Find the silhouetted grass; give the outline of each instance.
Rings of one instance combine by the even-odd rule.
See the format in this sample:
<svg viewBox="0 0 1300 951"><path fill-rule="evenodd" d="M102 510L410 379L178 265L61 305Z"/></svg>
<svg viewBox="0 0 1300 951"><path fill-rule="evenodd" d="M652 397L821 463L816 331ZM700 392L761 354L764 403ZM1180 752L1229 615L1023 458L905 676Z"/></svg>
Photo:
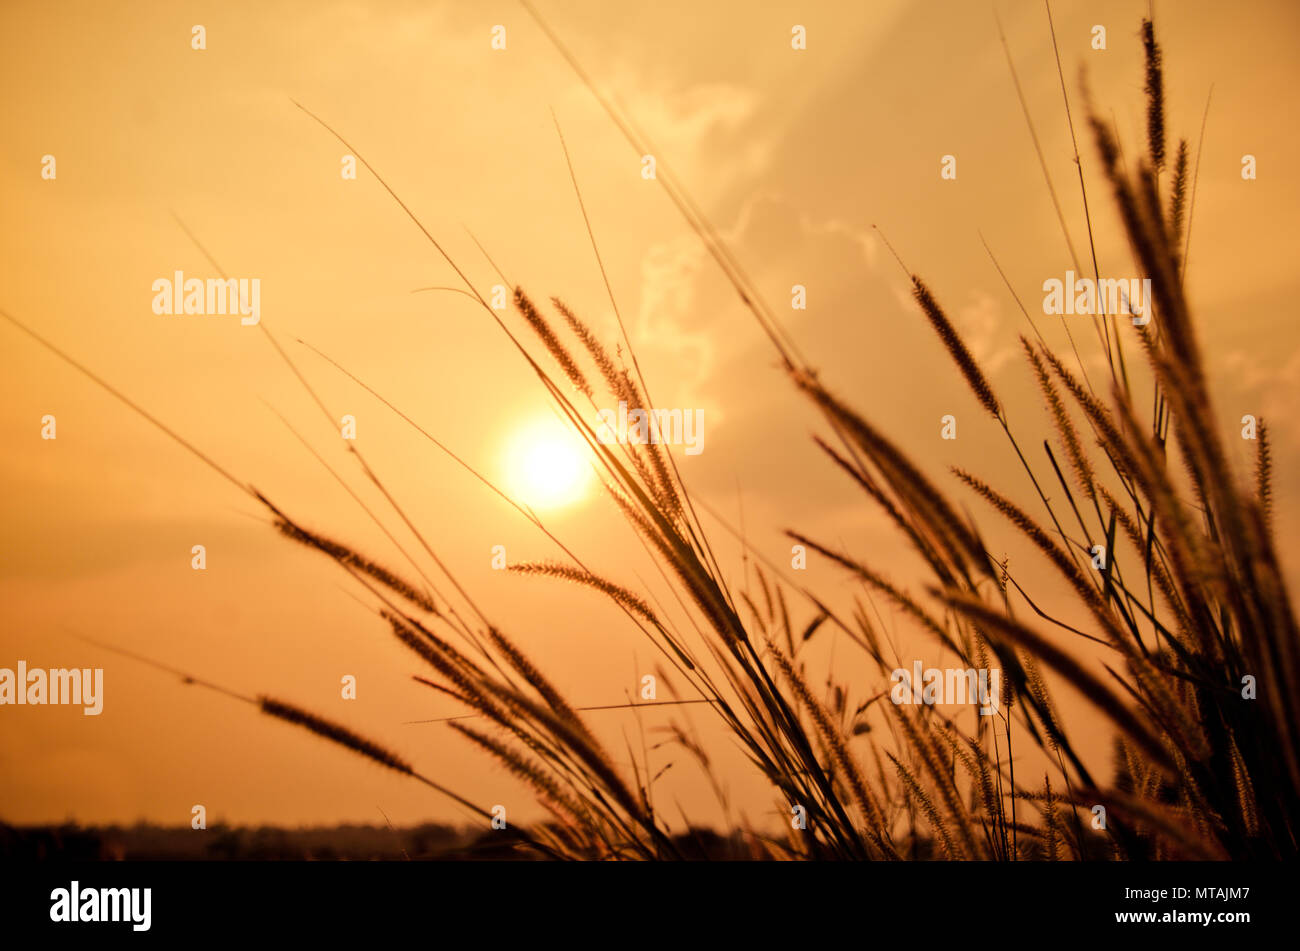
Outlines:
<svg viewBox="0 0 1300 951"><path fill-rule="evenodd" d="M796 531L790 538L833 560L928 631L967 668L1001 667L1004 708L966 732L935 709L882 703L892 666L864 610L845 620L808 592L797 592L814 610L797 643L783 583L754 565L762 602L727 585L670 454L660 445L603 445L568 393L594 404L593 378L630 407L651 408L629 338L632 368L617 368L604 344L570 308L552 299L566 326L557 329L520 288L514 302L572 389L563 388L493 313L593 453L610 497L664 568L690 618L694 637L665 621L637 591L578 562L515 565L515 571L577 582L613 600L655 645L689 691L724 722L775 794L779 812L802 810L807 821L778 840L744 828L754 855L885 859L937 854L951 858L1242 857L1295 854L1300 785L1297 632L1269 527L1270 461L1266 430L1262 431L1253 486L1237 479L1219 435L1181 276L1179 244L1189 226L1186 142L1180 143L1167 201L1159 197L1165 150L1162 56L1151 25L1143 21L1149 147L1132 172L1123 171L1110 128L1091 110L1087 119L1135 259L1153 287L1154 321L1134 331L1156 394L1148 415L1134 404L1119 323L1100 331L1111 382L1104 398L1043 343L1021 342L1073 477L1068 481L1048 444L1049 471L1038 472L1021 451L995 390L922 277L910 274L914 297L979 403L997 420L1034 487L1046 523L972 472L955 473L1003 519L998 528L1028 540L1073 594L1089 621L1079 628L1045 612L991 552L960 502L819 379L780 330L721 241L670 179L664 185L766 331L794 388L820 410L834 438L816 442L889 518L930 569L924 597L909 595L868 565ZM381 595L393 631L432 669L428 683L485 719L492 733L458 723L453 726L531 786L554 818L530 831L547 854L574 857L682 857L682 849L652 805L654 779L632 761L630 782L572 705L472 602L470 621L348 548L296 527L274 508L281 531L400 596L401 604ZM877 664L879 680L868 685L828 682L830 707L811 690L798 651L824 622L838 627ZM1115 776L1102 780L1086 767L1040 671L1049 670L1091 702L1093 718L1115 731ZM1038 788L1016 780L1013 727L1056 768ZM1073 637L1105 646L1107 678L1073 655ZM708 754L676 723L673 739L708 772ZM376 745L301 723L370 757ZM482 654L478 661L432 630L443 624ZM871 698L849 714L846 699L854 690ZM1247 675L1258 683L1258 699L1242 698ZM1107 552L1103 568L1092 567L1097 544ZM598 373L589 377L577 355L584 353ZM1093 823L1097 805L1105 808L1105 827Z"/></svg>
<svg viewBox="0 0 1300 951"><path fill-rule="evenodd" d="M1297 806L1297 632L1269 527L1269 446L1262 432L1253 486L1237 478L1218 433L1188 304L1183 295L1178 247L1187 225L1187 146L1181 142L1166 201L1158 196L1165 155L1163 74L1154 30L1144 21L1149 148L1131 173L1123 171L1110 127L1090 112L1088 121L1137 263L1153 287L1154 322L1133 332L1156 391L1151 414L1134 404L1118 324L1103 334L1111 388L1102 398L1044 344L1021 340L1073 478L1069 481L1047 445L1048 471L1037 471L1021 452L996 392L927 285L913 274L915 297L978 402L1002 425L1012 450L1033 481L1045 523L972 472L956 474L1004 519L999 529L1023 536L1073 593L1089 621L1080 629L1044 612L986 546L981 529L960 515L964 507L856 410L834 395L773 328L768 333L796 390L817 405L841 449L817 442L889 518L929 567L932 579L922 599L903 592L869 566L795 531L791 538L834 560L915 620L969 667L1001 666L1008 700L994 727L981 717L969 734L934 710L880 703L891 666L864 611L844 620L811 596L816 613L797 644L783 585L754 566L763 602L732 590L717 567L685 486L660 446L603 446L550 373L533 364L602 467L606 490L671 578L698 634L693 638L663 622L636 591L579 565L517 564L516 571L575 581L608 596L636 618L682 679L725 722L785 808L802 806L808 823L781 842L753 835L759 853L791 857L898 858L933 842L948 858L1096 857L1099 838L1116 858L1295 855ZM503 739L461 729L529 782L556 815L545 835L559 854L660 857L679 854L651 806L650 779L637 769L629 786L570 704L489 625L485 632L523 684L445 653L432 661L455 696L501 729ZM574 351L520 289L515 301L575 391L591 400L593 388L574 353L586 351L611 396L649 409L639 372L616 371L605 347L570 309L554 301L581 350ZM839 627L879 665L878 684L831 684L831 708L812 693L798 655L801 645L824 621ZM1049 670L1087 699L1115 736L1116 775L1104 780L1086 768L1039 669ZM1056 767L1039 788L1016 782L1012 725ZM764 326L772 325L737 267L683 197L679 203ZM1076 636L1106 647L1105 678L1072 653ZM875 697L846 717L850 688ZM677 741L709 769L707 757L675 726ZM1258 699L1242 697L1247 675L1258 684ZM1107 823L1095 828L1093 806L1105 806ZM1106 549L1105 567L1093 568L1096 544Z"/></svg>
<svg viewBox="0 0 1300 951"><path fill-rule="evenodd" d="M619 343L632 362L621 368L581 318L553 297L564 326L553 324L520 288L514 302L560 372L550 372L466 279L466 288L505 333L589 448L609 497L662 569L688 622L680 626L610 569L592 570L547 533L571 560L514 565L516 572L577 583L614 602L660 652L670 690L721 719L786 818L802 811L805 824L786 822L783 837L745 826L722 830L753 857L876 859L1238 858L1296 856L1300 811L1300 641L1271 530L1271 462L1266 428L1261 427L1253 482L1236 473L1220 436L1182 277L1180 246L1190 229L1187 145L1182 142L1161 198L1166 157L1163 67L1153 27L1143 21L1149 142L1128 171L1109 126L1090 105L1087 122L1140 274L1152 282L1152 322L1129 332L1124 315L1108 315L1098 329L1110 385L1097 392L1070 340L1078 371L1044 343L1022 339L1030 377L1041 392L1066 465L1046 443L1044 464L1032 465L1016 440L1002 400L921 276L909 275L916 302L954 362L956 376L998 423L1036 492L1028 502L1014 499L973 471L935 477L817 376L779 326L719 237L661 167L661 182L767 334L790 385L790 397L817 407L829 432L815 442L927 566L924 593L909 594L875 566L796 530L789 537L829 560L901 612L969 668L1001 668L1002 710L965 730L935 707L888 703L890 672L897 664L860 601L847 616L755 561L741 591L728 584L670 453L660 445L606 445L575 400L594 405L598 381L611 398L648 409L653 405L626 332ZM532 788L553 819L518 832L520 846L550 857L656 859L701 855L656 809L648 761L621 763L602 745L578 709L468 595L358 452L355 457L452 588L419 587L350 548L302 527L112 388L102 384L265 506L283 535L330 557L368 590L378 614L425 668L418 679L483 721L452 726ZM824 696L814 692L800 651L826 625L841 631L876 667L867 683L828 679ZM263 711L428 784L485 817L487 811L423 776L387 748L284 702L261 700ZM1074 601L1047 609L983 540L995 532L1030 544ZM1093 775L1075 741L1101 724L1114 736L1114 775ZM684 721L671 720L670 739L702 769L727 807L711 758ZM1154 396L1149 410L1136 405L1122 332L1139 348ZM1048 673L1087 699L1092 709L1078 721L1063 719L1047 685ZM463 278L463 272L365 159L352 150ZM1042 778L1025 776L1026 752L1051 765ZM1076 656L1080 641L1105 652L1102 667ZM987 518L963 516L972 493L989 505ZM639 146L637 130L611 111L626 136Z"/></svg>

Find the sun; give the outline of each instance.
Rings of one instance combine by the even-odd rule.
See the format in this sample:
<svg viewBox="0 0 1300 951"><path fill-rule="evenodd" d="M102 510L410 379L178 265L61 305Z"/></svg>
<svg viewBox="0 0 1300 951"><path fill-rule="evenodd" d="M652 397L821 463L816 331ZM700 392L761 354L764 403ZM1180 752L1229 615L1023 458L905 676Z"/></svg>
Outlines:
<svg viewBox="0 0 1300 951"><path fill-rule="evenodd" d="M530 421L512 433L507 442L504 457L504 480L508 494L517 501L536 509L555 509L573 504L586 496L591 478L587 447L577 434L554 417L544 416Z"/></svg>

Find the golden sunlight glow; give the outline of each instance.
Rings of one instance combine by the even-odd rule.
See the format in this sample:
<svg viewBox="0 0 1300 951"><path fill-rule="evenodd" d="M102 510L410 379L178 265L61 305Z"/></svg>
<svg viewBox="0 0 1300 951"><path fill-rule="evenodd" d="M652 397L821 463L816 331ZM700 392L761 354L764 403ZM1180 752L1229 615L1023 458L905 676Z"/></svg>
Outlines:
<svg viewBox="0 0 1300 951"><path fill-rule="evenodd" d="M544 416L532 420L522 426L510 436L505 453L505 485L507 493L518 502L536 509L554 509L574 503L584 497L592 477L587 448L581 437L556 418Z"/></svg>

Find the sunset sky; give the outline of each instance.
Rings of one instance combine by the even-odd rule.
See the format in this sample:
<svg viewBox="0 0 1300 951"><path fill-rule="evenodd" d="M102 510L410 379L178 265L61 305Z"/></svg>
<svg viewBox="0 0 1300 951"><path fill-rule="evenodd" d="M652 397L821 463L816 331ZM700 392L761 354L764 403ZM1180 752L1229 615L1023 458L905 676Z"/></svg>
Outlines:
<svg viewBox="0 0 1300 951"><path fill-rule="evenodd" d="M300 340L335 360L523 504L596 569L654 599L672 600L653 562L562 434L546 392L490 316L463 294L417 288L461 286L456 274L368 171L340 175L345 148L293 102L321 116L373 165L485 296L503 273L541 305L557 294L613 348L619 333L555 131L561 127L611 286L657 404L700 411L702 452L674 454L689 490L728 524L701 513L731 583L746 587L735 527L766 557L789 568L789 527L851 552L915 589L922 575L887 522L811 443L823 423L780 371L771 345L626 139L518 3L10 3L0 6L0 81L9 92L0 132L0 307L71 355L303 524L411 575L409 564L295 432L367 503L431 575L436 568L347 451L338 420L355 416L357 448L460 583L580 707L626 702L659 657L621 612L592 592L493 569L494 545L513 563L561 556L523 517ZM1080 189L1042 2L666 2L642 5L538 0L538 8L594 80L653 141L656 159L704 209L822 378L955 491L947 466L963 466L1021 499L1031 488L909 296L909 283L873 225L942 301L1001 395L1022 446L1041 447L1048 423L1017 338L1033 333L983 247L984 238L1048 342L1068 353L1061 320L1041 316L1042 283L1072 266L998 35L998 14L1075 248L1087 249ZM329 559L284 540L252 499L9 323L0 324L0 667L104 667L104 714L66 707L0 707L0 820L188 823L195 803L214 821L291 823L463 821L466 814L428 790L258 714L253 708L75 638L84 634L245 694L270 693L350 724L410 757L429 777L525 819L539 814L526 790L442 724L415 722L464 712L410 677L420 669L365 605L375 603ZM1236 438L1247 413L1273 427L1278 537L1290 579L1300 581L1295 465L1300 461L1300 333L1295 326L1300 90L1295 3L1156 2L1171 134L1197 142L1209 94L1186 282L1225 438L1245 474L1253 445ZM1147 2L1053 2L1051 8L1083 162L1102 275L1136 274L1087 136L1080 72L1133 160L1145 140L1139 27ZM261 325L244 327L237 316L156 315L154 280L216 275L185 227L229 276L261 281ZM774 813L774 797L709 713L690 712L739 809L757 822ZM723 820L705 777L667 746L652 761L677 761L655 792L703 825ZM862 673L859 701L882 687L866 660L828 630L808 655L811 666ZM640 744L637 715L616 710L588 716L617 758ZM840 570L812 559L802 583L845 605L857 590ZM942 656L898 618L887 616L908 661ZM977 498L963 497L994 547L1010 535ZM1070 325L1088 368L1104 366L1089 324ZM263 332L273 333L326 406L327 419ZM500 315L541 361L546 355L515 310ZM1106 762L1106 734L1077 738L1096 763ZM670 713L640 712L651 745ZM1042 569L1016 548L1011 560L1031 578ZM944 414L957 417L958 439L939 438ZM790 308L793 285L807 287L807 310ZM340 697L342 676L357 677L357 700ZM806 26L807 50L791 49L792 26ZM192 546L206 546L207 570L192 570ZM956 157L956 180L940 178L942 156ZM1108 31L1105 51L1089 48L1096 24ZM1256 156L1258 179L1242 180L1245 154ZM206 28L206 50L190 48L194 24ZM45 415L57 418L57 439L41 439ZM55 156L57 178L42 178L43 156Z"/></svg>

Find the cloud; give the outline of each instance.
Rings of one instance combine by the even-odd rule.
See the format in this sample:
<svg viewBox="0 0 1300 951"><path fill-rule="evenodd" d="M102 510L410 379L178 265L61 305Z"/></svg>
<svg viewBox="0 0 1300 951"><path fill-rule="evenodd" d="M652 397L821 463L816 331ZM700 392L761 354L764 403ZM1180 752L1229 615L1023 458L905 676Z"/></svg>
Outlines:
<svg viewBox="0 0 1300 951"><path fill-rule="evenodd" d="M953 324L980 366L988 376L995 376L1014 357L1018 347L1013 343L1007 343L1008 334L1003 331L1003 309L1001 303L991 295L981 290L972 290L968 296L968 303L959 306L951 316Z"/></svg>
<svg viewBox="0 0 1300 951"><path fill-rule="evenodd" d="M717 194L739 182L754 181L768 169L775 151L771 131L753 121L760 114L761 96L752 88L730 83L701 83L678 89L640 77L622 76L613 83L624 115L635 117L636 126L649 138L648 148L655 149L658 166L671 168L673 176L695 194Z"/></svg>
<svg viewBox="0 0 1300 951"><path fill-rule="evenodd" d="M1003 329L1004 322L1002 305L994 296L980 289L973 289L968 293L966 302L952 308L940 301L940 305L982 371L989 377L994 377L1014 358L1019 349L1018 339ZM910 285L895 287L894 297L903 309L920 313L919 308L912 296Z"/></svg>
<svg viewBox="0 0 1300 951"><path fill-rule="evenodd" d="M762 262L762 269L750 274L786 329L795 329L810 313L789 311L790 286L805 283L822 315L830 314L833 302L854 299L850 287L876 268L880 245L874 233L837 219L817 220L773 192L756 192L740 208L732 227L718 230L720 241L742 261ZM633 339L673 355L675 376L688 388L698 387L710 379L720 363L717 348L726 347L732 359L743 340L760 342L759 329L697 235L688 233L650 247L641 260L642 291ZM732 330L733 321L744 322L741 335ZM983 324L982 302L973 320Z"/></svg>
<svg viewBox="0 0 1300 951"><path fill-rule="evenodd" d="M1222 382L1218 388L1222 392L1236 392L1243 400L1238 400L1231 415L1238 416L1249 413L1265 420L1274 434L1274 443L1286 442L1291 449L1300 451L1300 418L1294 410L1300 398L1300 352L1293 354L1281 364L1269 366L1257 357L1239 350L1226 353L1219 362L1222 368Z"/></svg>

